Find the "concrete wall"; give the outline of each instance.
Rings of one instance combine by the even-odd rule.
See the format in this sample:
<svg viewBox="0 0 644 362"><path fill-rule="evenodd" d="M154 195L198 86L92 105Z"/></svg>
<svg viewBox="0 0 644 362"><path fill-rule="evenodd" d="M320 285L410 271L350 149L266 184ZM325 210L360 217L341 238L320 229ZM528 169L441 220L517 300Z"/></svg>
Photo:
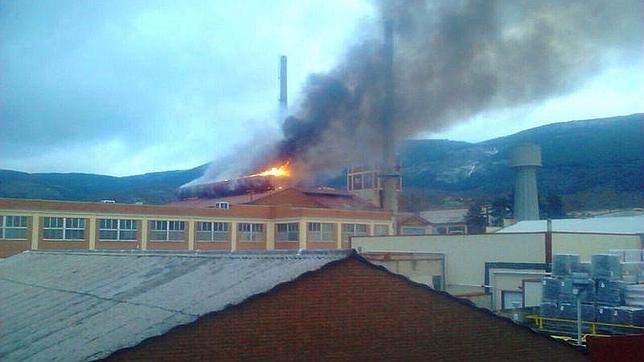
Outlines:
<svg viewBox="0 0 644 362"><path fill-rule="evenodd" d="M396 260L376 260L371 258L367 255L364 256L372 263L386 267L389 271L406 276L413 281L424 284L436 289L436 288L440 287L433 284L433 277L436 276L441 277L441 282L444 283L443 266L443 257ZM440 286L441 290L444 286Z"/></svg>
<svg viewBox="0 0 644 362"><path fill-rule="evenodd" d="M569 254L579 254L582 261L590 261L591 255L599 253L607 253L609 249L640 249L642 246L641 236L632 234L602 234L580 233L552 233L552 254L564 253Z"/></svg>
<svg viewBox="0 0 644 362"><path fill-rule="evenodd" d="M445 255L446 271L445 282L448 288L452 285L470 287L485 285L485 262L513 262L544 263L545 257L545 239L543 233L523 233L518 234L450 235L395 236L381 237L353 237L352 246L362 252L379 252L388 251L409 252L440 253Z"/></svg>

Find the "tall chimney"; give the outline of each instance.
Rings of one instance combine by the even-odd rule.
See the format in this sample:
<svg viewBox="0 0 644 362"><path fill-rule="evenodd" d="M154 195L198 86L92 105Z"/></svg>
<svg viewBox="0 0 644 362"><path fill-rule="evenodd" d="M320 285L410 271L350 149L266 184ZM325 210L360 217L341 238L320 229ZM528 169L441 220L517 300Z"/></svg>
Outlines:
<svg viewBox="0 0 644 362"><path fill-rule="evenodd" d="M381 171L382 188L383 187L381 202L384 209L391 210L395 215L398 211L398 203L397 190L400 176L396 166L395 143L394 110L393 50L393 28L391 20L385 20L384 27L384 45L383 49L385 65L384 70L384 94L382 115L383 127L383 157Z"/></svg>
<svg viewBox="0 0 644 362"><path fill-rule="evenodd" d="M538 194L537 189L536 174L537 168L542 166L541 155L541 147L535 144L524 143L516 146L511 150L509 161L509 166L515 169L514 204L514 218L519 221L524 220L539 220Z"/></svg>
<svg viewBox="0 0 644 362"><path fill-rule="evenodd" d="M288 105L287 96L287 58L284 54L280 58L280 73L279 77L280 81L280 96L279 100L280 104L281 111L286 111Z"/></svg>

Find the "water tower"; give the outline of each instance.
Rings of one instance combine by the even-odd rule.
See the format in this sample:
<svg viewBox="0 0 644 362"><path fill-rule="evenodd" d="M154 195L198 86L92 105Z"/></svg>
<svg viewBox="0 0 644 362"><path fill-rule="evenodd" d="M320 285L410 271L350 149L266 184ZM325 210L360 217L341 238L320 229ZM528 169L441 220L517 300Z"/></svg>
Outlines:
<svg viewBox="0 0 644 362"><path fill-rule="evenodd" d="M538 195L536 177L537 168L542 167L541 156L541 149L539 145L527 143L517 144L510 152L509 166L515 170L514 199L514 217L517 221L526 220L538 220L539 216Z"/></svg>

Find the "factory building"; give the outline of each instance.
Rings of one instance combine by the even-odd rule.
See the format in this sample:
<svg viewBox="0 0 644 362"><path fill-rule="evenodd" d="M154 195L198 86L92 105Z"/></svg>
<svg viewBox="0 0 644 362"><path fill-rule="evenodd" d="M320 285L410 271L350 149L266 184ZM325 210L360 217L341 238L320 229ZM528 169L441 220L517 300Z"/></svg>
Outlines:
<svg viewBox="0 0 644 362"><path fill-rule="evenodd" d="M370 260L409 277L414 280L471 300L480 306L494 310L510 308L516 305L523 307L538 306L542 299L541 279L550 272L553 254L577 254L583 262L589 262L592 256L616 250L642 249L644 230L642 217L630 217L622 220L611 218L613 228L588 229L576 231L569 229L559 231L559 225L570 225L571 221L552 222L557 226L553 231L541 230L474 235L421 235L413 236L353 237L351 245ZM529 226L540 221L530 221Z"/></svg>
<svg viewBox="0 0 644 362"><path fill-rule="evenodd" d="M374 360L533 361L543 359L550 361L586 361L586 356L572 346L535 332L450 295L430 289L372 264L351 250L338 251L289 251L221 253L215 252L31 251L0 261L0 299L7 302L0 304L3 327L0 337L0 355L9 360L165 360Z"/></svg>
<svg viewBox="0 0 644 362"><path fill-rule="evenodd" d="M6 257L27 250L49 249L122 250L268 250L293 249L342 249L350 247L349 238L358 235L388 235L393 229L392 213L382 210L346 192L323 189L307 190L288 188L256 194L231 196L218 199L190 199L160 206L105 203L75 202L11 199L0 199L0 257Z"/></svg>

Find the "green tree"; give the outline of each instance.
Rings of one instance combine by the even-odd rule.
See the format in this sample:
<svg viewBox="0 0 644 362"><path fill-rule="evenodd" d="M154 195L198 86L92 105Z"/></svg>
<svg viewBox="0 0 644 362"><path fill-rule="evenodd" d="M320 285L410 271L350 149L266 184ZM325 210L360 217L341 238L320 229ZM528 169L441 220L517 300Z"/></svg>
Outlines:
<svg viewBox="0 0 644 362"><path fill-rule="evenodd" d="M559 219L564 218L567 216L563 206L563 201L562 203L561 197L555 194L551 194L546 198L545 207L544 213L547 218L554 219Z"/></svg>
<svg viewBox="0 0 644 362"><path fill-rule="evenodd" d="M473 234L484 233L486 225L486 220L482 208L481 202L475 202L468 210L465 219L468 229L468 233Z"/></svg>
<svg viewBox="0 0 644 362"><path fill-rule="evenodd" d="M507 197L496 197L492 202L491 209L492 225L497 226L503 226L503 219L510 217L512 207L510 199Z"/></svg>

